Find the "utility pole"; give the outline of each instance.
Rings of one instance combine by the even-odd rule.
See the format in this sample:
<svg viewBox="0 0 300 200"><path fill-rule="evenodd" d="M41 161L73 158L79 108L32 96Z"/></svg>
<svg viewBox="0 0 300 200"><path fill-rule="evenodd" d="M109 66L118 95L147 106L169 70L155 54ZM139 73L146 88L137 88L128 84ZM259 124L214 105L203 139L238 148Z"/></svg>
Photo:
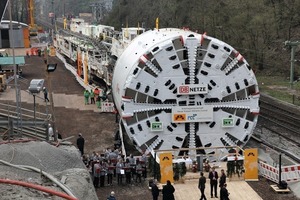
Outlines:
<svg viewBox="0 0 300 200"><path fill-rule="evenodd" d="M65 0L63 0L63 17L66 18L65 11Z"/></svg>
<svg viewBox="0 0 300 200"><path fill-rule="evenodd" d="M18 69L16 65L15 54L15 49L14 38L12 37L10 37L10 44L12 49L13 59L14 80L14 83L16 95L16 104L17 122L17 129L21 136L22 134L22 122L21 105L20 107L21 99L20 90L18 81L19 75L17 71ZM9 7L8 7L10 23L9 24L9 35L12 36L13 36L13 32L12 13L12 8L11 1L9 1Z"/></svg>
<svg viewBox="0 0 300 200"><path fill-rule="evenodd" d="M299 41L295 41L293 42L289 41L285 41L285 46L290 46L291 48L291 60L290 75L290 86L292 90L293 86L294 74L294 70L295 54L295 49L300 43Z"/></svg>
<svg viewBox="0 0 300 200"><path fill-rule="evenodd" d="M51 24L54 25L54 20L55 16L54 9L54 0L52 0L51 5L52 3L52 12L54 15L51 19Z"/></svg>

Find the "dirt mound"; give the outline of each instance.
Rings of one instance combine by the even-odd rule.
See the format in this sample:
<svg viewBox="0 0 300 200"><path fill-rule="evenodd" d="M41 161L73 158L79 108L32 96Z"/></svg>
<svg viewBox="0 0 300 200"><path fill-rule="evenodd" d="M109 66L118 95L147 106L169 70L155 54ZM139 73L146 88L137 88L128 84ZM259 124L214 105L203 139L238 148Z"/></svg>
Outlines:
<svg viewBox="0 0 300 200"><path fill-rule="evenodd" d="M95 191L89 174L81 160L78 150L73 146L56 147L45 142L31 141L33 142L0 144L0 149L1 153L0 160L5 161L16 166L22 167L27 166L33 167L45 172L53 176L58 180L64 183L77 198L90 200L97 199ZM36 172L31 170L27 171L5 164L1 161L0 169L0 178L4 179L19 180L44 186L51 189L63 192L54 182L49 180L46 176L42 175L40 171ZM4 187L0 186L0 191L1 199L27 199L32 198L41 199L46 198L50 195L45 193L23 187L19 187L7 185Z"/></svg>

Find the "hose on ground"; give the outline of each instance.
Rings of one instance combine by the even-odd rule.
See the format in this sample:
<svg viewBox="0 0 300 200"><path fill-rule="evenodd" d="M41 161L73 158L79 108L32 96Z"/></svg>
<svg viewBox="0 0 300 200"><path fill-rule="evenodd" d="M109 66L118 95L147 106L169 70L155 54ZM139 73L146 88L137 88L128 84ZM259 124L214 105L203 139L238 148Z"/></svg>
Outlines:
<svg viewBox="0 0 300 200"><path fill-rule="evenodd" d="M77 198L71 196L61 192L38 185L31 183L16 180L4 179L0 179L0 183L8 184L17 185L29 188L31 188L44 192L57 196L64 198L68 200L77 200Z"/></svg>
<svg viewBox="0 0 300 200"><path fill-rule="evenodd" d="M39 169L31 166L23 165L15 165L7 162L3 160L0 160L0 163L2 163L9 166L17 168L22 170L29 171L35 171L35 172L43 174L46 177L56 184L64 191L69 195L75 198L77 197L71 192L69 188L56 179L55 177L50 174Z"/></svg>
<svg viewBox="0 0 300 200"><path fill-rule="evenodd" d="M0 142L0 146L2 144L17 143L23 143L32 141L36 141L36 139L28 139L24 140L12 140Z"/></svg>

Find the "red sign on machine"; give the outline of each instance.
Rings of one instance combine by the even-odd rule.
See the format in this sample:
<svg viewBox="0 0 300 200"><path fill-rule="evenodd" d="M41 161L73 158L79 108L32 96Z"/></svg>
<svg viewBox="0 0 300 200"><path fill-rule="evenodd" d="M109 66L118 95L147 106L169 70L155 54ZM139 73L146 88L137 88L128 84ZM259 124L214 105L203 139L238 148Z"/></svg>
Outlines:
<svg viewBox="0 0 300 200"><path fill-rule="evenodd" d="M179 93L182 94L188 94L189 92L189 86L179 86Z"/></svg>
<svg viewBox="0 0 300 200"><path fill-rule="evenodd" d="M178 94L184 95L191 94L206 94L208 92L207 85L195 84L192 84L188 85L182 85L178 87Z"/></svg>

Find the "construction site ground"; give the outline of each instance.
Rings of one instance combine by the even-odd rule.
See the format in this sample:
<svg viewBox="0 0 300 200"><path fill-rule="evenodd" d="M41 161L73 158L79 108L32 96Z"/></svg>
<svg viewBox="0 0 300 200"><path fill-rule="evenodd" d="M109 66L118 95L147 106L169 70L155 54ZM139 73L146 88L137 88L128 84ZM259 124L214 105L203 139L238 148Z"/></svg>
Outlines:
<svg viewBox="0 0 300 200"><path fill-rule="evenodd" d="M49 57L49 63L58 63L56 71L50 74L47 74L43 57L33 56L25 58L26 62L25 66L22 66L22 81L19 81L21 92L21 106L29 109L33 109L33 97L25 91L28 89L29 83L32 79L45 79L45 85L53 97L50 102L54 107L48 105L49 111L53 113L55 117L55 128L59 130L63 138L71 137L69 141L75 145L78 133L81 133L85 139L85 151L88 155L94 151L101 152L106 148L113 148L115 132L119 126L115 121L115 115L111 113L102 113L97 109L95 105L84 105L83 89L76 81L75 77L65 69L63 65L56 57ZM249 199L254 200L258 199L273 200L297 200L293 193L283 194L278 194L273 191L270 186L272 183L263 178L260 181L248 183L242 180L228 180L228 189L231 194L231 200L236 199ZM117 185L114 179L114 186L107 186L96 190L99 199L105 199L111 191L115 191L117 200L126 200L130 199L143 200L152 200L151 192L148 187L148 178L143 183L128 185ZM175 195L176 200L195 200L200 198L200 193L197 187L199 174L189 172L181 181L174 184L176 190ZM16 94L13 85L10 85L6 91L0 94L0 102L15 104ZM42 98L43 94L39 94L41 98L37 98L37 111L42 112L46 110L46 105ZM210 190L209 181L207 181L206 193L207 199L211 199L209 193ZM163 196L160 194L159 200Z"/></svg>

